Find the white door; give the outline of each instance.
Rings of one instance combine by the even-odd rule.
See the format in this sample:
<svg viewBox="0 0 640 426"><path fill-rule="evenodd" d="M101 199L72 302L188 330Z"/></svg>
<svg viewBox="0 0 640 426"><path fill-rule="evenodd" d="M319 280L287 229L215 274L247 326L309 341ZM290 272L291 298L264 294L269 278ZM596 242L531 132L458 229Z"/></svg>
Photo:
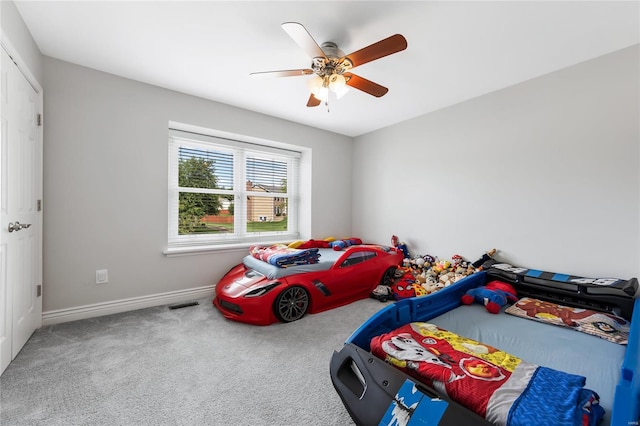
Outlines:
<svg viewBox="0 0 640 426"><path fill-rule="evenodd" d="M13 360L32 334L42 324L42 306L41 287L42 275L41 224L40 203L42 187L42 140L37 122L41 99L34 89L6 52L2 48L0 99L0 134L1 140L0 163L0 299L0 307L3 311L0 315L0 373L4 371L8 364Z"/></svg>

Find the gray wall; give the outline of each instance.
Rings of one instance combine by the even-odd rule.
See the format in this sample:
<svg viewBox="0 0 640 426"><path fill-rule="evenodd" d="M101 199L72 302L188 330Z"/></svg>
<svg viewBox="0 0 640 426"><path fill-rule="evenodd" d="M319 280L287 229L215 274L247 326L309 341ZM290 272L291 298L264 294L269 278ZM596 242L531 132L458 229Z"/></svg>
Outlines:
<svg viewBox="0 0 640 426"><path fill-rule="evenodd" d="M42 56L15 5L12 1L4 0L0 2L0 27L3 33L8 39L12 46L29 69L33 76L41 86L43 79L43 73Z"/></svg>
<svg viewBox="0 0 640 426"><path fill-rule="evenodd" d="M417 254L430 254L448 258L457 253L473 261L493 246L501 251L502 258L520 266L579 275L632 277L640 275L640 214L639 49L637 45L629 48L356 138L353 156L353 233L375 240L387 240L395 233Z"/></svg>
<svg viewBox="0 0 640 426"><path fill-rule="evenodd" d="M350 170L352 139L342 136L126 79L45 57L44 228L44 312L52 310L212 285L246 254L246 250L166 258L162 253L167 244L168 122L173 121L311 148L311 188L304 193L311 197L311 210L306 212L305 238L318 238L332 235L351 236L351 176L347 173L327 173L327 169ZM109 284L95 285L95 269L109 269Z"/></svg>

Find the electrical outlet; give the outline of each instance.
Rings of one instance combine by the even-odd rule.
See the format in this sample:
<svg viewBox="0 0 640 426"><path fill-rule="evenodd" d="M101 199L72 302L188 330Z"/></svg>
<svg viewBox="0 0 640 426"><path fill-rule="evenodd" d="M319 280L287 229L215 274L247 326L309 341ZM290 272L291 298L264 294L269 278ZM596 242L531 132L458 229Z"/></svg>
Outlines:
<svg viewBox="0 0 640 426"><path fill-rule="evenodd" d="M107 269L103 269L101 270L96 270L96 284L104 284L108 283L108 271Z"/></svg>

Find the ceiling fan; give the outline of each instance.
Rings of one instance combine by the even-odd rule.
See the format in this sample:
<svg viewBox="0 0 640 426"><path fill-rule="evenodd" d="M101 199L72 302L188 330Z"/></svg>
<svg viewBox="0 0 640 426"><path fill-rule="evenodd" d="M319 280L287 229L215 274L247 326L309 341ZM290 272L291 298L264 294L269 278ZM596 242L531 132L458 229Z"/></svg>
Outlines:
<svg viewBox="0 0 640 426"><path fill-rule="evenodd" d="M329 91L334 92L339 99L347 90L347 85L379 98L389 92L387 88L350 72L350 70L358 66L403 50L407 48L407 41L402 35L396 34L347 55L342 52L335 43L326 42L319 46L302 24L295 22L286 22L281 25L285 31L312 59L311 68L260 72L250 73L253 78L261 78L316 75L307 82L311 92L306 107L314 107L328 101Z"/></svg>

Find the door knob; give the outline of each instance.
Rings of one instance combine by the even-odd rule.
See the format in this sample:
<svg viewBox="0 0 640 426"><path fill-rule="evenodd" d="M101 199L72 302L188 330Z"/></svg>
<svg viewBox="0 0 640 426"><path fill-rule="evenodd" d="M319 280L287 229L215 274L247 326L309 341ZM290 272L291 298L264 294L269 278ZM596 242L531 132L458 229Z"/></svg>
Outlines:
<svg viewBox="0 0 640 426"><path fill-rule="evenodd" d="M10 222L8 225L8 230L10 233L14 231L19 231L19 230L28 228L32 225L30 224L20 224L17 220L15 224Z"/></svg>

